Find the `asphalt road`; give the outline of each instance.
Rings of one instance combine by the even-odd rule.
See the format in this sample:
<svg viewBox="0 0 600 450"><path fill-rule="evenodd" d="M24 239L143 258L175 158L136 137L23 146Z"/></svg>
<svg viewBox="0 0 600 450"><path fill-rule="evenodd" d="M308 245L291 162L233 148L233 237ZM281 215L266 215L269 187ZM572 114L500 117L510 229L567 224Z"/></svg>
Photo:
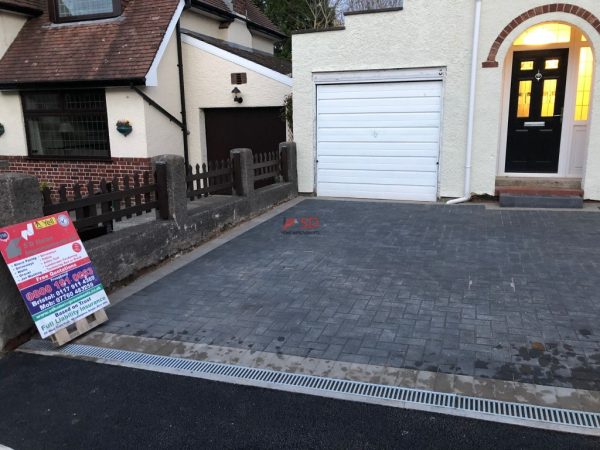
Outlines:
<svg viewBox="0 0 600 450"><path fill-rule="evenodd" d="M195 448L325 448L329 449L406 448L475 448L511 449L599 448L600 439L549 432L452 417L240 386L58 358L43 357L16 353L0 360L0 443L18 450L48 449Z"/></svg>

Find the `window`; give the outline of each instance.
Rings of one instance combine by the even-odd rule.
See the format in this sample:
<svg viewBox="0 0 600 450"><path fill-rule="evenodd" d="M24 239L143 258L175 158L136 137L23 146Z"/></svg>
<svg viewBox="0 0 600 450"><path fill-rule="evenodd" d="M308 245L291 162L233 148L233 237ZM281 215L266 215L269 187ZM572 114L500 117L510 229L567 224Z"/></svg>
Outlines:
<svg viewBox="0 0 600 450"><path fill-rule="evenodd" d="M110 153L105 93L101 90L77 90L73 91L22 92L22 100L30 157L38 157L68 159L105 159L110 158Z"/></svg>
<svg viewBox="0 0 600 450"><path fill-rule="evenodd" d="M571 39L572 28L568 25L559 23L545 23L530 28L518 37L514 44L515 46L528 45L528 46L545 45L559 43L569 43Z"/></svg>
<svg viewBox="0 0 600 450"><path fill-rule="evenodd" d="M121 15L121 0L49 0L49 8L52 20L57 23L115 17Z"/></svg>
<svg viewBox="0 0 600 450"><path fill-rule="evenodd" d="M590 47L585 47L580 50L580 60L578 78L576 100L575 120L580 121L588 120L589 116L592 84L593 72L593 64L594 60L592 51Z"/></svg>

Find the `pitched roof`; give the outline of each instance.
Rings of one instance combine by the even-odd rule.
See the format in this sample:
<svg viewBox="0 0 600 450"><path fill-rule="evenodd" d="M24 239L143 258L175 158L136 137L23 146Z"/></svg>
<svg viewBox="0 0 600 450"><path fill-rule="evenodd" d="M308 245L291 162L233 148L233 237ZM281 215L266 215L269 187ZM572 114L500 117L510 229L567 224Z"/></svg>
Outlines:
<svg viewBox="0 0 600 450"><path fill-rule="evenodd" d="M44 8L44 4L43 0L0 0L0 9L5 9L13 11L21 12L27 14L34 15L38 15L42 13Z"/></svg>
<svg viewBox="0 0 600 450"><path fill-rule="evenodd" d="M8 89L30 84L66 82L107 82L106 84L126 84L130 82L143 83L156 55L169 25L179 4L179 0L154 0L150 2L143 0L123 0L124 12L119 18L79 22L68 24L54 24L50 22L46 6L40 17L30 19L24 26L0 62L0 88ZM30 2L34 0L22 0Z"/></svg>
<svg viewBox="0 0 600 450"><path fill-rule="evenodd" d="M284 33L254 4L252 0L231 0L227 1L221 0L195 0L193 3L198 6L207 6L211 8L216 9L226 14L230 14L234 13L243 16L251 27L254 26L278 37L285 37Z"/></svg>
<svg viewBox="0 0 600 450"><path fill-rule="evenodd" d="M182 32L183 33L238 56L285 75L290 75L292 72L292 66L291 62L259 51L233 44L229 42L211 37L198 33L183 29Z"/></svg>
<svg viewBox="0 0 600 450"><path fill-rule="evenodd" d="M255 24L268 30L281 34L283 34L281 30L254 4L252 0L233 0L233 8L235 12L244 16L248 19L251 24Z"/></svg>

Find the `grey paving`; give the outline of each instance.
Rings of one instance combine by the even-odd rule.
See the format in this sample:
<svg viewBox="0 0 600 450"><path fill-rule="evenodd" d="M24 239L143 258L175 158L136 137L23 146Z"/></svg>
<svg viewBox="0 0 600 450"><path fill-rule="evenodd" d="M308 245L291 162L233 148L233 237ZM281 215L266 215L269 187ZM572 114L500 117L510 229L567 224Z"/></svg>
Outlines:
<svg viewBox="0 0 600 450"><path fill-rule="evenodd" d="M487 210L482 206L454 206L315 200L311 199L264 223L154 283L109 310L111 321L100 330L107 332L250 349L284 354L417 369L600 391L600 213L547 211ZM302 232L297 225L282 233L284 218L318 218L321 228Z"/></svg>

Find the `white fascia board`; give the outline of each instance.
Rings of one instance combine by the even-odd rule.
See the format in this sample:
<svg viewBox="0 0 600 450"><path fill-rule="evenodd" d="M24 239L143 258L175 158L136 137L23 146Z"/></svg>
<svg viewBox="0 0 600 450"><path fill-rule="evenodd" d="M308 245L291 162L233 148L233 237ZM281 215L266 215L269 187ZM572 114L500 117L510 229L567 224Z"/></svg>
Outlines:
<svg viewBox="0 0 600 450"><path fill-rule="evenodd" d="M166 50L170 40L174 33L178 22L185 6L185 0L180 0L180 1L168 27L150 68L146 76L146 86L154 87L158 86L158 67Z"/></svg>
<svg viewBox="0 0 600 450"><path fill-rule="evenodd" d="M293 79L290 77L249 60L236 55L188 35L182 35L182 42L232 63L240 66L290 87L293 85Z"/></svg>

